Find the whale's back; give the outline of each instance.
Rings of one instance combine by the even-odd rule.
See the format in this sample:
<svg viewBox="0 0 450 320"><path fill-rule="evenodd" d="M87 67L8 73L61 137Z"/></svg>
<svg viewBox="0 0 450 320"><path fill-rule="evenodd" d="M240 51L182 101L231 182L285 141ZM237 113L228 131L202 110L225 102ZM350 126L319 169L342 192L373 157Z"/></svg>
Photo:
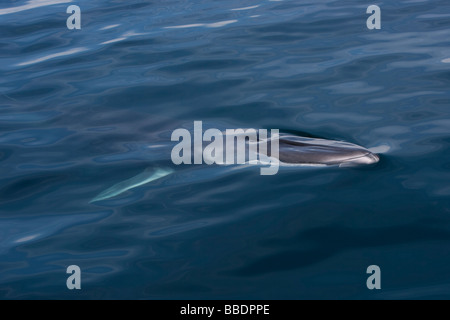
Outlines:
<svg viewBox="0 0 450 320"><path fill-rule="evenodd" d="M280 162L288 164L311 164L324 165L363 164L371 164L379 161L379 157L363 147L350 143L338 141L285 135L281 135L279 141L279 158Z"/></svg>

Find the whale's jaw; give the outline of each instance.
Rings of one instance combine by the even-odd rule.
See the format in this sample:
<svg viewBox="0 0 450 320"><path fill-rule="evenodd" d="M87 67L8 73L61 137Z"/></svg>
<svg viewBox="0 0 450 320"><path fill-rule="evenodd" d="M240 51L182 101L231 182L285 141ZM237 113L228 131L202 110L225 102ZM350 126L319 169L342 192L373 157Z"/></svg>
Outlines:
<svg viewBox="0 0 450 320"><path fill-rule="evenodd" d="M368 153L360 157L354 158L347 161L345 161L340 164L340 167L354 166L365 165L369 165L378 163L380 159L378 155L374 154L375 153L368 152Z"/></svg>

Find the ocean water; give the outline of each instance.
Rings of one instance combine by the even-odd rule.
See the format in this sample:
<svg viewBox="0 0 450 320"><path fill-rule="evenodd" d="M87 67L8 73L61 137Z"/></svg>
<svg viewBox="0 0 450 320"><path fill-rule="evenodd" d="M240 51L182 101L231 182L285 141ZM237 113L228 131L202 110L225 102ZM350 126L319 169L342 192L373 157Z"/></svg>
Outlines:
<svg viewBox="0 0 450 320"><path fill-rule="evenodd" d="M450 4L447 0L349 1L325 0L161 1L14 0L0 3L0 299L395 299L450 298ZM128 191L110 200L90 203L101 191L150 169L170 163L171 133L178 128L191 128L197 119L215 128L263 128L346 141L383 151L378 165L354 168L311 168L283 169L275 176L262 176L256 167L239 170L217 166L180 166L172 175ZM368 30L366 9L371 3L381 6L382 30ZM77 264L82 270L82 290L68 290L66 268ZM73 4L81 7L81 30L66 29L67 7ZM381 267L381 290L368 290L366 269L372 264Z"/></svg>

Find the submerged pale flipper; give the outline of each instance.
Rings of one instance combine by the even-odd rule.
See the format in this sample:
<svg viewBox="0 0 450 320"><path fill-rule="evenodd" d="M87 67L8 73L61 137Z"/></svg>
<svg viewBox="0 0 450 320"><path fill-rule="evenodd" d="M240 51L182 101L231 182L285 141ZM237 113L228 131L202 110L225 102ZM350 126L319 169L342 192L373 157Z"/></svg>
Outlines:
<svg viewBox="0 0 450 320"><path fill-rule="evenodd" d="M159 179L164 177L174 172L174 170L170 168L158 168L151 170L146 170L142 173L134 177L119 183L118 183L106 190L101 193L96 197L89 202L91 203L108 199L112 198L121 194L129 190Z"/></svg>

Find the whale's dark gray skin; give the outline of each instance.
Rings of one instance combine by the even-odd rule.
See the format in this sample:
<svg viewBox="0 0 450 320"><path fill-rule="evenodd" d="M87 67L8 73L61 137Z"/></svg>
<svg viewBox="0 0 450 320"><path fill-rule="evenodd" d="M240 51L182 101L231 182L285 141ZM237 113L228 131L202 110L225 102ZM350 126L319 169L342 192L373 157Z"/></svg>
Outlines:
<svg viewBox="0 0 450 320"><path fill-rule="evenodd" d="M379 157L367 149L357 145L340 141L301 137L292 135L280 134L278 141L279 145L278 157L275 153L271 155L271 140L267 141L268 156L272 158L276 158L279 166L331 166L333 165L342 167L374 164L379 161ZM173 173L174 169L167 167L161 167L144 171L144 172L125 181L118 183L96 196L91 202L101 201L115 197L127 191L132 189L162 178ZM258 155L260 159L262 155Z"/></svg>
<svg viewBox="0 0 450 320"><path fill-rule="evenodd" d="M373 164L379 162L379 157L370 151L360 146L345 142L321 139L309 138L287 135L280 135L279 142L279 160L282 164L321 165L337 165L344 166Z"/></svg>

